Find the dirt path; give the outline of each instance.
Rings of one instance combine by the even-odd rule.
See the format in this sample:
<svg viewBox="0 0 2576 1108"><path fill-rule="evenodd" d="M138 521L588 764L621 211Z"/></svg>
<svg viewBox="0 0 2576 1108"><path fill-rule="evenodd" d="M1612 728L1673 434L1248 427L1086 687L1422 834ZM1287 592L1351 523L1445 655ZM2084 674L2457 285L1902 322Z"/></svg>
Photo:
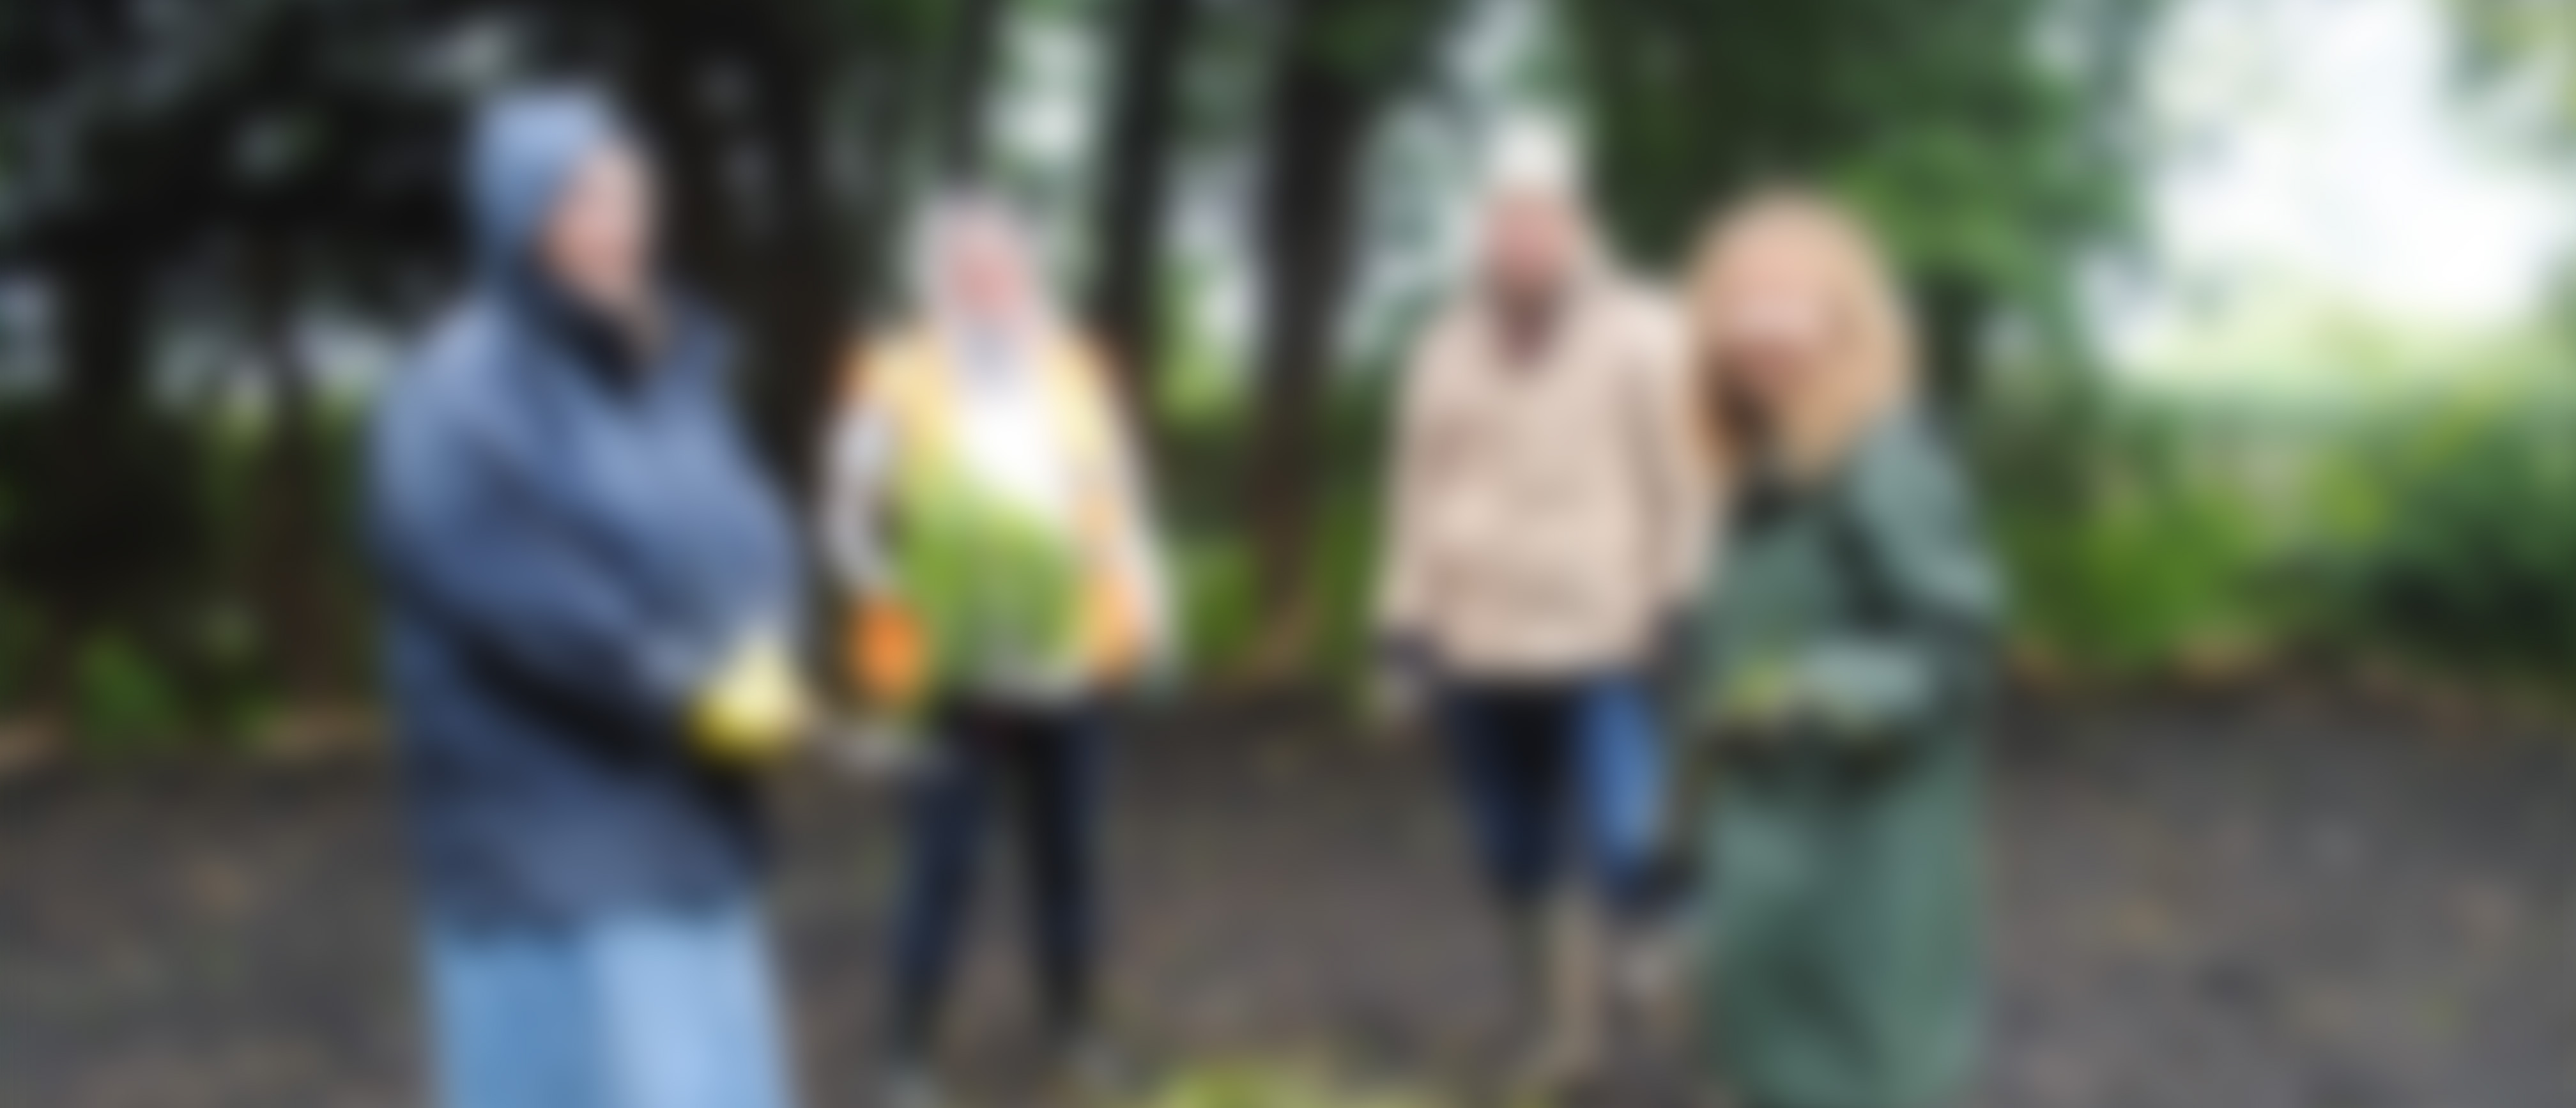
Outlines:
<svg viewBox="0 0 2576 1108"><path fill-rule="evenodd" d="M2022 1108L2561 1108L2576 1103L2576 737L2492 733L2456 735L2371 713L2238 704L2023 714L1997 749L1995 795L2000 971L1999 1042L1978 1104ZM385 777L375 766L346 764L290 770L59 771L0 787L0 1105L9 1108L321 1108L421 1104L406 886ZM1117 834L1124 1006L1138 1038L1162 1058L1237 1053L1329 1059L1338 1069L1445 1083L1494 1067L1503 1037L1495 953L1463 867L1449 795L1419 751L1374 752L1283 722L1141 738L1124 753ZM822 782L794 790L779 905L814 1104L859 1104L886 841L882 798ZM1010 918L994 912L957 1040L964 1069L1007 1076L1025 1056ZM1689 1104L1686 1060L1666 1051L1639 1059L1624 1105ZM996 1101L1023 1103L998 1076Z"/></svg>

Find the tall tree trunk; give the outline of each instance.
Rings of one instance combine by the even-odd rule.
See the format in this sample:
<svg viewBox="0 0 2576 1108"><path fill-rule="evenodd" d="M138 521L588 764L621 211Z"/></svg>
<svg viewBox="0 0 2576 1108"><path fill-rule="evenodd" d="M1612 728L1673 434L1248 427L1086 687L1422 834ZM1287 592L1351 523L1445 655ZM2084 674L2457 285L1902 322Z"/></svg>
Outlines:
<svg viewBox="0 0 2576 1108"><path fill-rule="evenodd" d="M30 510L39 517L26 554L29 574L56 600L63 631L76 639L110 616L146 583L168 503L154 471L180 467L178 460L149 458L145 423L150 359L146 333L148 284L140 259L114 243L69 252L59 273L59 411L44 453L43 474L29 496L41 498Z"/></svg>
<svg viewBox="0 0 2576 1108"><path fill-rule="evenodd" d="M268 400L268 432L252 511L247 584L271 645L267 653L290 692L317 693L353 676L340 663L349 644L334 641L338 615L332 609L332 569L325 558L330 465L312 369L296 336L296 262L284 245L262 245L242 273L242 287L250 300L251 360L263 369Z"/></svg>
<svg viewBox="0 0 2576 1108"><path fill-rule="evenodd" d="M1355 0L1304 0L1285 12L1265 102L1263 188L1259 203L1258 247L1265 264L1265 332L1262 336L1246 503L1255 514L1253 563L1260 590L1264 636L1251 662L1265 676L1291 673L1311 662L1324 627L1317 536L1321 444L1337 326L1352 281L1368 144L1391 101L1428 69L1442 29L1459 6L1451 0L1414 0L1401 4Z"/></svg>
<svg viewBox="0 0 2576 1108"><path fill-rule="evenodd" d="M768 165L770 219L764 224L749 282L756 301L748 310L760 329L751 364L756 427L766 453L791 488L801 493L811 482L817 448L848 337L851 285L844 229L826 183L822 57L805 42L793 13L775 14L753 32L748 59L757 83L753 101L754 131Z"/></svg>
<svg viewBox="0 0 2576 1108"><path fill-rule="evenodd" d="M906 155L918 140L923 121L917 111L921 83L914 77L918 66L902 51L870 55L865 73L855 79L858 92L851 129L865 137L849 199L853 307L864 319L877 320L902 304L909 275L902 227L913 198L913 165Z"/></svg>
<svg viewBox="0 0 2576 1108"><path fill-rule="evenodd" d="M1310 660L1321 628L1316 560L1317 446L1329 390L1335 331L1349 281L1372 104L1359 78L1325 45L1332 37L1321 25L1294 28L1269 90L1257 245L1265 264L1265 330L1260 341L1247 505L1253 513L1254 557L1265 633L1252 661L1266 676L1292 671ZM1340 11L1333 3L1316 3L1299 7L1301 20L1325 21Z"/></svg>
<svg viewBox="0 0 2576 1108"><path fill-rule="evenodd" d="M665 211L666 255L682 279L738 309L738 266L719 173L728 160L726 143L691 93L700 87L710 62L708 43L690 41L683 28L663 28L645 37L630 76L629 98L654 150Z"/></svg>
<svg viewBox="0 0 2576 1108"><path fill-rule="evenodd" d="M322 587L329 575L316 544L326 532L323 517L325 459L313 382L294 329L296 274L284 248L271 246L252 259L244 281L251 305L255 360L265 368L270 411L250 547L254 560L249 575L262 621L275 645L269 656L292 692L317 692L332 676L329 664L339 653L328 639L331 624Z"/></svg>
<svg viewBox="0 0 2576 1108"><path fill-rule="evenodd" d="M1115 64L1117 75L1105 125L1105 151L1093 222L1095 273L1090 305L1095 329L1117 362L1124 393L1149 444L1162 439L1151 402L1162 356L1161 276L1166 212L1170 205L1179 102L1178 87L1201 6L1199 0L1128 0L1120 6Z"/></svg>
<svg viewBox="0 0 2576 1108"><path fill-rule="evenodd" d="M937 156L941 170L955 180L972 180L984 173L987 150L987 113L996 72L996 62L1009 8L1007 0L951 0L950 22L945 29L948 48L941 101Z"/></svg>
<svg viewBox="0 0 2576 1108"><path fill-rule="evenodd" d="M668 198L671 258L686 277L714 292L739 330L741 370L755 438L765 459L792 488L803 488L842 337L849 285L844 229L827 187L824 126L831 48L808 5L752 0L714 17L715 10L687 3L647 3L630 7L626 18L639 43L628 78L641 121L656 142ZM716 77L736 78L741 92L730 115L718 117L699 93ZM757 196L727 175L746 159L757 162Z"/></svg>

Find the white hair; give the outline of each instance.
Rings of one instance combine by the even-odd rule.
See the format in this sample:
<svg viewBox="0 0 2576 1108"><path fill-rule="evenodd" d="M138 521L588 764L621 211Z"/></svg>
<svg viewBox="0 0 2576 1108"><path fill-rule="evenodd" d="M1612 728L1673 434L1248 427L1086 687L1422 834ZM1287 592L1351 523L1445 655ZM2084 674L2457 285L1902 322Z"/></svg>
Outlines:
<svg viewBox="0 0 2576 1108"><path fill-rule="evenodd" d="M933 198L916 223L910 250L911 291L917 308L942 325L956 317L946 268L954 250L966 236L981 234L1001 243L1021 267L1030 325L1049 321L1054 313L1038 245L1019 209L997 194L979 189L956 189Z"/></svg>
<svg viewBox="0 0 2576 1108"><path fill-rule="evenodd" d="M1485 190L1489 199L1536 194L1578 202L1586 191L1579 143L1573 130L1557 119L1532 115L1509 120L1499 129L1489 150L1485 176Z"/></svg>
<svg viewBox="0 0 2576 1108"><path fill-rule="evenodd" d="M1506 120L1496 131L1488 150L1480 201L1480 220L1489 220L1509 203L1536 200L1561 209L1569 220L1574 238L1572 266L1580 273L1597 272L1609 264L1594 221L1577 133L1567 124L1551 116L1525 115ZM1478 252L1485 249L1483 237L1491 232L1489 224L1476 229Z"/></svg>

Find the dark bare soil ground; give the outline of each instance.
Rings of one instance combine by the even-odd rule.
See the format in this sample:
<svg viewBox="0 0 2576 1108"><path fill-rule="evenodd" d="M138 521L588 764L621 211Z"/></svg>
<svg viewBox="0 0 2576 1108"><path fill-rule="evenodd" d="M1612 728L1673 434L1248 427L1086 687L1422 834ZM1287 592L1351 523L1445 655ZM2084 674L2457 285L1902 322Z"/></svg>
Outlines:
<svg viewBox="0 0 2576 1108"><path fill-rule="evenodd" d="M1975 1104L2019 1108L2560 1108L2576 1104L2576 736L2442 727L2391 713L2269 700L2017 711L1993 757L1999 1035ZM406 878L389 776L375 758L286 767L51 768L0 786L0 1104L12 1108L315 1108L424 1105ZM1291 1058L1434 1089L1473 1088L1507 1058L1498 954L1469 879L1445 782L1422 749L1370 747L1281 715L1156 726L1122 751L1115 859L1123 1023L1150 1059ZM777 912L812 1103L863 1104L888 825L881 793L822 778L791 787ZM995 1105L1030 1104L1008 893L989 900L978 971L958 1021L954 1060ZM1605 1104L1700 1104L1682 1051L1644 1049Z"/></svg>

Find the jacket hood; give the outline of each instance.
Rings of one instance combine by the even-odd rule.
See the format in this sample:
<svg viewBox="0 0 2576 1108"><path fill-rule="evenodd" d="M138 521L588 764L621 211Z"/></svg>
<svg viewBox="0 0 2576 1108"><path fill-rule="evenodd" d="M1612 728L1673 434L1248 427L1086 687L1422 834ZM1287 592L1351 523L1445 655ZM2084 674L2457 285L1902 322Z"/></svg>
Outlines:
<svg viewBox="0 0 2576 1108"><path fill-rule="evenodd" d="M575 88L509 94L487 105L476 120L466 169L465 198L478 266L487 279L516 282L532 276L535 242L577 165L595 149L629 143L631 133L602 98Z"/></svg>

